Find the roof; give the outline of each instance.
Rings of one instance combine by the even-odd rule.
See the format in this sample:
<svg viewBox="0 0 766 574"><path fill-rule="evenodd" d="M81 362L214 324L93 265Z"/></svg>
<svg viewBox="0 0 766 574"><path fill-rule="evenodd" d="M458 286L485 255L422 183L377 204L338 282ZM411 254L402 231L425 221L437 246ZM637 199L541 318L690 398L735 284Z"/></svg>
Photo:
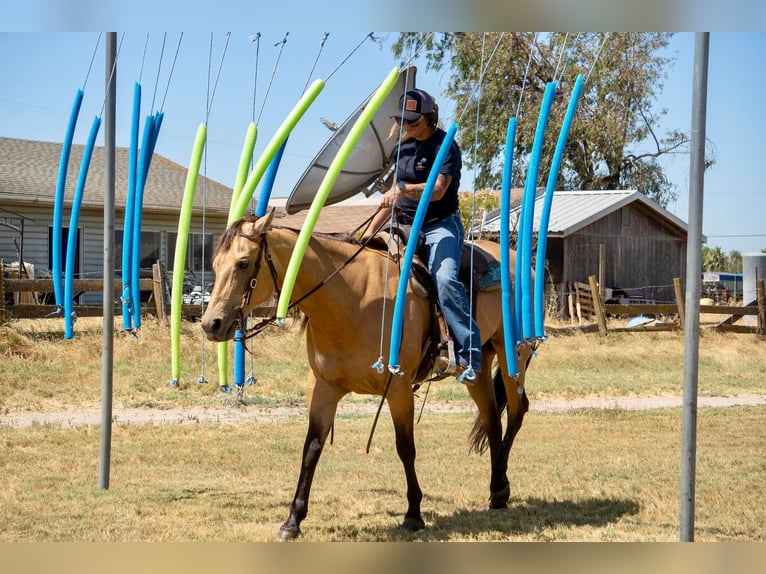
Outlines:
<svg viewBox="0 0 766 574"><path fill-rule="evenodd" d="M555 191L552 198L548 229L548 237L567 237L596 221L623 207L636 202L653 211L669 225L685 235L688 231L686 223L641 193L635 190L611 190L607 191ZM500 211L495 211L487 217L483 226L483 233L500 233ZM538 194L535 200L533 227L534 232L538 233L544 200L544 194ZM519 214L519 207L510 210L510 226L513 230Z"/></svg>
<svg viewBox="0 0 766 574"><path fill-rule="evenodd" d="M59 166L63 144L59 143L0 137L0 200L54 204ZM144 190L143 209L179 212L186 183L188 169L159 155L154 154ZM198 176L194 208L202 211L203 201L203 188L206 211L228 213L232 190L214 180ZM104 202L104 147L94 147L83 195L83 207L102 207ZM124 207L126 202L128 161L128 148L116 147L115 152L115 206ZM71 204L79 174L85 146L76 144L71 149L65 188L65 204Z"/></svg>
<svg viewBox="0 0 766 574"><path fill-rule="evenodd" d="M362 224L376 212L380 204L380 196L373 196L369 198L360 195L345 200L336 204L323 206L313 231L324 233L350 233ZM287 197L272 197L269 202L270 206L275 208L275 225L299 229L301 228L310 210L305 209L296 213L286 214L286 207Z"/></svg>
<svg viewBox="0 0 766 574"><path fill-rule="evenodd" d="M8 201L54 205L62 143L57 143L0 137L0 203L7 205ZM145 211L179 213L185 187L188 169L158 154L154 154L144 192L142 207ZM335 205L323 207L315 227L316 231L328 233L350 232L374 213L380 201L379 197L367 198L361 195ZM231 189L211 179L198 176L193 210L201 212L203 208L203 188L205 192L204 205L206 213L227 216L232 194ZM94 147L83 196L83 207L103 208L105 185L103 167L104 147ZM128 149L117 147L115 151L115 205L123 209L126 204ZM71 205L84 151L85 145L73 145L71 149L65 191L65 204ZM307 209L289 216L285 211L286 197L271 197L268 204L276 209L277 224L300 229L308 213Z"/></svg>

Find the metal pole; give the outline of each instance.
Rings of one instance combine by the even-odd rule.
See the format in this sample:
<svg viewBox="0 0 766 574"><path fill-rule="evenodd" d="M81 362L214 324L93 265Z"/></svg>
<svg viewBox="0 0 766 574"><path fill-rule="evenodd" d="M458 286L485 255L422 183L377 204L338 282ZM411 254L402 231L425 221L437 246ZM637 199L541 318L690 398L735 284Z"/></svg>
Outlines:
<svg viewBox="0 0 766 574"><path fill-rule="evenodd" d="M696 445L700 299L701 285L700 281L704 178L704 166L707 88L707 75L709 44L709 33L696 33L695 38L695 53L693 87L689 204L689 225L687 242L685 352L684 371L680 514L680 541L688 542L694 541L695 476L696 472Z"/></svg>
<svg viewBox="0 0 766 574"><path fill-rule="evenodd" d="M115 192L115 119L116 97L116 32L106 34L106 82L105 119L104 172L105 179L103 239L104 243L102 300L103 304L102 371L102 409L99 477L99 489L109 489L111 441L112 407L114 307L114 238L115 216L114 210Z"/></svg>

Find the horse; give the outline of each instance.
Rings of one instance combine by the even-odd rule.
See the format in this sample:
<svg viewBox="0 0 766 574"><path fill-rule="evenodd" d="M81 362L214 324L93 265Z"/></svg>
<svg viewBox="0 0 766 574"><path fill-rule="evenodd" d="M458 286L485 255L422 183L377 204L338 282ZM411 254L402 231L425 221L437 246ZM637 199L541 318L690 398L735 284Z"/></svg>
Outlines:
<svg viewBox="0 0 766 574"><path fill-rule="evenodd" d="M308 423L296 491L289 508L289 516L279 530L278 541L299 538L301 522L306 518L314 473L333 424L339 401L350 392L385 397L394 425L396 450L403 466L406 483L407 510L400 528L413 532L426 528L421 513L422 492L415 469L416 449L414 439L414 388L430 374L421 366L432 335L432 307L428 297L409 281L400 354L400 374L370 367L381 342L381 319L385 308L385 324L390 327L399 278L386 277L391 255L385 250L368 247L350 236L344 239L313 232L309 240L290 300L304 315L304 334L309 367L307 386ZM489 448L491 466L488 509L506 508L510 495L510 484L506 474L511 447L530 404L524 389L525 372L533 350L523 346L517 351L519 377L508 376L502 324L501 290L497 288L477 291L474 308L482 339L482 363L475 382L465 386L479 410L469 435L470 450L482 454ZM273 209L262 217L248 216L230 226L219 239L214 258L215 283L201 325L208 339L215 341L230 340L252 309L279 293L298 234L295 230L272 225ZM474 243L499 261L499 244L478 240ZM390 337L384 334L384 344L388 347ZM501 418L506 411L505 432ZM511 269L516 254L511 252Z"/></svg>

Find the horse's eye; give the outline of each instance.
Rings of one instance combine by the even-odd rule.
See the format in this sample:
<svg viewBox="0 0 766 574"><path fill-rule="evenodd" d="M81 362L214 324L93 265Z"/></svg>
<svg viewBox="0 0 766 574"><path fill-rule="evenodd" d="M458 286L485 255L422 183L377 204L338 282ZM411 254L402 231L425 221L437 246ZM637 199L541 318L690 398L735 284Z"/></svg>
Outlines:
<svg viewBox="0 0 766 574"><path fill-rule="evenodd" d="M239 261L238 266L241 269L247 269L249 266L249 260L247 259L243 259Z"/></svg>

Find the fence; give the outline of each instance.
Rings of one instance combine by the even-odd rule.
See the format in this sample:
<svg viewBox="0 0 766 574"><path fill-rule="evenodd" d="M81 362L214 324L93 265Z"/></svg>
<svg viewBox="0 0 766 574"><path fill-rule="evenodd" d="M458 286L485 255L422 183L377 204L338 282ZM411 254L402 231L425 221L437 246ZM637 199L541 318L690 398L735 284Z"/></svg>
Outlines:
<svg viewBox="0 0 766 574"><path fill-rule="evenodd" d="M0 324L11 319L52 317L59 314L60 310L56 305L39 303L38 293L53 293L53 283L51 278L18 278L17 272L8 277L5 270L0 273ZM165 321L169 307L167 283L162 262L156 262L152 268L152 278L141 278L139 284L140 291L151 293L148 302L141 302L142 312L156 315L160 320ZM103 291L103 279L74 279L73 289L77 297L84 292ZM73 308L78 317L103 316L103 305L82 305L76 304ZM115 315L121 315L122 311L119 294L122 289L120 282L115 280L114 289L115 293L114 310ZM189 318L200 317L199 306L185 305L183 311ZM4 267L0 261L0 268Z"/></svg>
<svg viewBox="0 0 766 574"><path fill-rule="evenodd" d="M665 331L683 329L685 324L684 294L679 277L674 279L675 303L654 304L650 303L606 304L600 294L596 277L590 275L588 284L572 283L568 300L569 314L572 321L577 320L578 324L569 328L584 331L598 331L605 335L608 331ZM708 327L717 331L766 335L766 298L764 294L764 280L757 280L757 299L744 306L700 304L700 314L722 316L722 320ZM651 315L658 316L675 316L671 321L648 321L622 327L609 327L607 316L623 316L646 317ZM756 325L745 325L738 322L745 316L756 316Z"/></svg>

